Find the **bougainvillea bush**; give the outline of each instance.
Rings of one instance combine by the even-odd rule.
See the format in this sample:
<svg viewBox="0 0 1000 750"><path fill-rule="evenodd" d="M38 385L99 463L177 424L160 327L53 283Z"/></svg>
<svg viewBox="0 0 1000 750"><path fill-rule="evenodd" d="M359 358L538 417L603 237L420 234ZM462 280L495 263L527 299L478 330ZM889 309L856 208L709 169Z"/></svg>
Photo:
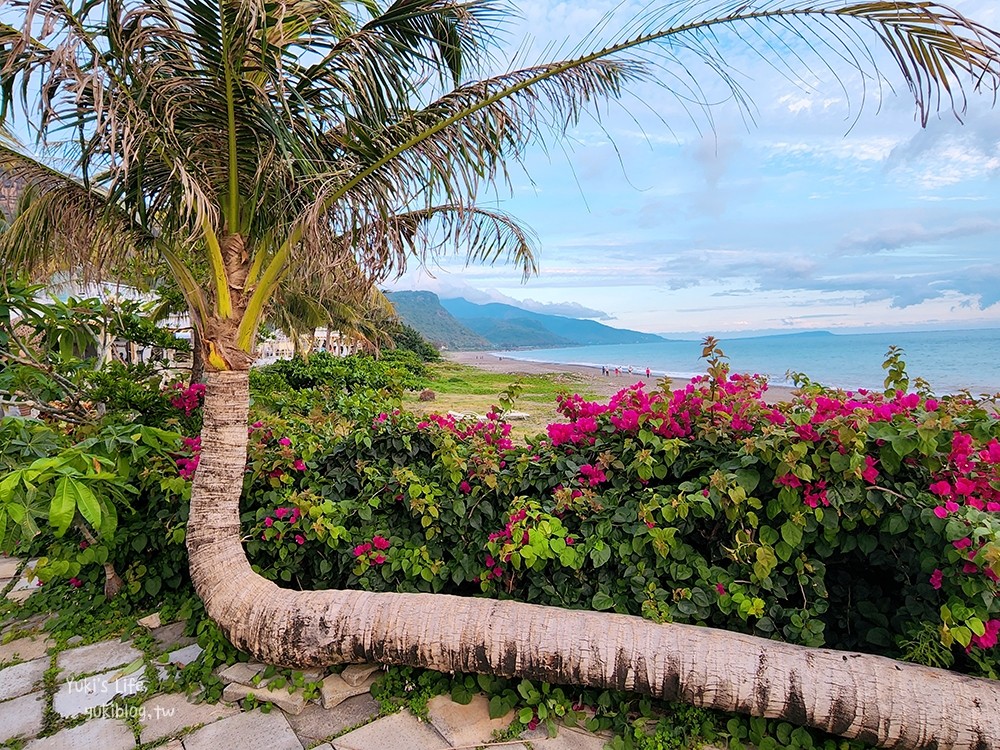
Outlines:
<svg viewBox="0 0 1000 750"><path fill-rule="evenodd" d="M708 374L678 388L651 391L640 382L602 404L567 395L558 404L564 419L525 445L513 445L500 412L467 422L443 416L420 419L392 409L318 442L312 434L280 434L266 421L251 426L251 456L244 517L248 552L262 574L297 587L360 587L373 590L446 592L629 613L664 622L683 622L731 629L807 645L857 649L993 677L1000 671L998 577L1000 570L1000 430L995 413L969 397L905 392L902 370L892 370L886 392L828 390L807 382L789 403L766 404L764 379L730 374L717 356Z"/></svg>
<svg viewBox="0 0 1000 750"><path fill-rule="evenodd" d="M996 598L1000 568L1000 424L990 402L910 391L901 361L891 361L886 392L830 390L802 379L799 393L787 403L768 404L763 378L730 374L721 358L709 350L708 374L674 389L638 383L600 404L567 394L558 401L562 419L528 442L515 444L499 408L479 419L457 421L449 415L418 417L398 410L397 363L356 358L358 372L378 375L377 388L324 359L255 372L243 514L248 553L259 572L288 586L443 592L630 613L651 619L721 627L808 645L857 649L996 678L1000 668L1000 605ZM97 489L112 478L119 484L115 529L95 529L96 543L77 532L91 506L78 500L76 522L54 529L35 493L31 513L42 533L21 539L31 553L69 564L50 566L46 586L100 585L103 561L113 562L135 601L153 606L166 593L187 591L184 534L191 478L197 470L200 445L192 427L201 418L198 388L166 388L174 437L156 428L112 423L69 436L24 420L5 422L4 472L30 471L30 463L56 455L99 456L92 472L82 462L73 482ZM27 502L27 488L3 485L3 504Z"/></svg>

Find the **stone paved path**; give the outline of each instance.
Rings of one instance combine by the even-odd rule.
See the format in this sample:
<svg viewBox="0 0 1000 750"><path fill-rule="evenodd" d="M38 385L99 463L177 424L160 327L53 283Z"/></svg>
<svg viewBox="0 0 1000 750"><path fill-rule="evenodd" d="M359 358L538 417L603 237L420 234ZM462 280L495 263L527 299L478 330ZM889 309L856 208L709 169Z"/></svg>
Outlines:
<svg viewBox="0 0 1000 750"><path fill-rule="evenodd" d="M0 641L0 747L22 742L24 750L127 749L204 750L435 750L489 746L495 731L507 728L514 715L491 721L486 698L478 695L466 706L439 695L428 703L428 720L424 722L406 711L382 717L368 690L379 672L376 666L357 665L324 679L321 694L315 701L305 701L301 690L296 693L251 684L264 665L238 664L223 670L220 675L227 684L224 698L238 700L252 692L257 698L271 697L275 707L266 713L260 708L246 711L233 702L192 704L184 695L153 692L147 689L150 671L164 675L163 657L180 666L196 659L201 649L183 634L179 623L160 625L158 618L140 621L149 626L158 654L147 654L130 642L111 640L54 651L55 644L40 631L42 619L16 623ZM542 750L601 750L607 739L564 727L556 738L549 739L536 730L517 740L494 744L507 750ZM22 601L35 589L35 581L23 575L8 596ZM0 557L0 591L16 572L16 561Z"/></svg>

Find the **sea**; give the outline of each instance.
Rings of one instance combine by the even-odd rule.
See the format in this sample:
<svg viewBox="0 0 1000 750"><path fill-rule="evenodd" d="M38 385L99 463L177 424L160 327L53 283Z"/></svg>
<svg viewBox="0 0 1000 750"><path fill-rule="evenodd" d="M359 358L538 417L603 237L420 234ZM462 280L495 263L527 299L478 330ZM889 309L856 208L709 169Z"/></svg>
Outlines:
<svg viewBox="0 0 1000 750"><path fill-rule="evenodd" d="M767 376L771 385L792 386L792 373L803 373L811 380L831 387L882 389L886 372L882 366L890 345L901 348L911 382L917 377L925 379L938 396L965 391L978 395L1000 393L1000 329L921 331L845 334L820 331L726 339L721 336L719 346L728 358L732 372L755 373ZM628 345L603 345L493 352L498 356L525 361L623 368L633 367L635 373L644 375L647 367L658 377L666 375L678 381L705 373L706 363L701 358L702 344L695 340L667 340L662 342Z"/></svg>

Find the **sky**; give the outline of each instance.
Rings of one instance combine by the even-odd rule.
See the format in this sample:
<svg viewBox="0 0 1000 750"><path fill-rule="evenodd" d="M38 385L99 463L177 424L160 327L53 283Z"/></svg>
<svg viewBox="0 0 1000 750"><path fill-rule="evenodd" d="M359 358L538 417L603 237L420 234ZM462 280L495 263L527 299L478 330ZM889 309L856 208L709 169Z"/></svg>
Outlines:
<svg viewBox="0 0 1000 750"><path fill-rule="evenodd" d="M653 84L639 84L622 105L583 121L565 136L525 153L524 169L511 172L511 187L485 195L484 205L502 208L529 226L538 237L540 273L523 284L517 268L466 266L461 257L442 259L425 269L412 268L388 288L433 290L446 297L513 302L536 310L596 319L614 326L661 333L720 334L821 329L835 332L1000 327L1000 113L991 94L971 92L960 124L946 106L922 128L907 86L876 40L857 25L887 77L881 84L840 65L829 72L801 44L757 55L734 33L719 33L714 43L753 104L749 112L741 109L713 72L681 57L712 103L708 120L697 107L693 119L674 95ZM523 18L510 24L508 50L520 45L520 64L569 54L576 42L605 20L598 42L658 3L538 0L518 3ZM950 4L965 16L1000 30L1000 8L995 0L952 0ZM684 70L675 62L664 62L663 81L679 81ZM691 14L705 13L717 3L689 1ZM755 39L755 31L744 27L739 34Z"/></svg>

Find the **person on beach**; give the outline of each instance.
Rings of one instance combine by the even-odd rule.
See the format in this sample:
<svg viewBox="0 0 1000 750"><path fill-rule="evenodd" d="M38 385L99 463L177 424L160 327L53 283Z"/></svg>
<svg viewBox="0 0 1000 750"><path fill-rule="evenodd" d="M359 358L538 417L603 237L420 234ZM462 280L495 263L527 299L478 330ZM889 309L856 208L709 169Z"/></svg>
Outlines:
<svg viewBox="0 0 1000 750"><path fill-rule="evenodd" d="M650 368L648 366L645 371L647 381L650 378L651 372Z"/></svg>

